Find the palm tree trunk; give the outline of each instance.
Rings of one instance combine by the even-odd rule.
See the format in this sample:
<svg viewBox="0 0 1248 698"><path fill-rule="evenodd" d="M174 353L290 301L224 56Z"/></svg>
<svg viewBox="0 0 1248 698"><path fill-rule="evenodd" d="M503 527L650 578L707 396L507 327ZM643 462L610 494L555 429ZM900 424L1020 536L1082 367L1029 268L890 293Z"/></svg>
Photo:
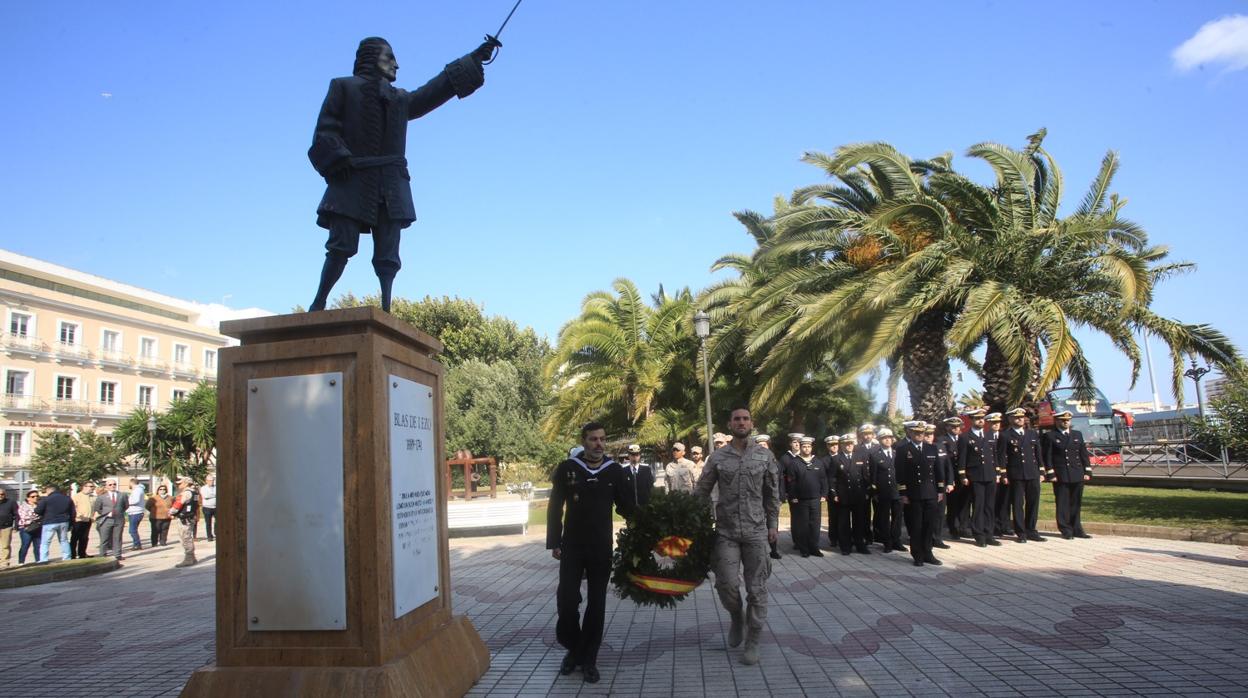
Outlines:
<svg viewBox="0 0 1248 698"><path fill-rule="evenodd" d="M1005 412L1008 408L1011 372L1007 359L993 338L989 336L987 340L987 347L983 366L984 374L983 384L984 388L983 398L989 412Z"/></svg>
<svg viewBox="0 0 1248 698"><path fill-rule="evenodd" d="M947 330L943 313L939 311L928 311L919 316L907 332L902 348L902 364L903 376L908 386L912 413L916 419L935 422L951 414L953 407L952 384L945 338Z"/></svg>
<svg viewBox="0 0 1248 698"><path fill-rule="evenodd" d="M888 365L889 371L887 379L887 399L885 413L887 417L891 420L896 417L898 412L899 392L899 388L901 377L901 371L898 365L900 361L900 357L896 357L888 361Z"/></svg>

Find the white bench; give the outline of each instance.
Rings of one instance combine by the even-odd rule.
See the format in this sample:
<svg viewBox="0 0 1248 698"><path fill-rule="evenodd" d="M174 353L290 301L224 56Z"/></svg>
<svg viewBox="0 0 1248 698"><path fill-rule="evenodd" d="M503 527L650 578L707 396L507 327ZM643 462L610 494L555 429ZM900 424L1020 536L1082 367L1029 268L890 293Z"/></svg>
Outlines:
<svg viewBox="0 0 1248 698"><path fill-rule="evenodd" d="M522 533L527 534L530 501L524 500L506 500L487 499L463 502L447 502L447 524L449 530L508 527L520 526Z"/></svg>

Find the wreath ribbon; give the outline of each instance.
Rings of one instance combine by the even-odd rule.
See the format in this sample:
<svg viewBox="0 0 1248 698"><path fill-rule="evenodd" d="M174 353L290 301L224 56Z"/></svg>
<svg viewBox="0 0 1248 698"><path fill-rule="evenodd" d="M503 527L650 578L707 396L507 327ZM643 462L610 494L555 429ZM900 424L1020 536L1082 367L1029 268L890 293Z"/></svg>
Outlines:
<svg viewBox="0 0 1248 698"><path fill-rule="evenodd" d="M673 558L680 558L686 556L693 543L691 539L673 535L660 539L654 549L661 555Z"/></svg>
<svg viewBox="0 0 1248 698"><path fill-rule="evenodd" d="M629 572L628 577L633 584L644 590L654 593L675 596L683 595L695 590L699 583L676 579L641 575Z"/></svg>

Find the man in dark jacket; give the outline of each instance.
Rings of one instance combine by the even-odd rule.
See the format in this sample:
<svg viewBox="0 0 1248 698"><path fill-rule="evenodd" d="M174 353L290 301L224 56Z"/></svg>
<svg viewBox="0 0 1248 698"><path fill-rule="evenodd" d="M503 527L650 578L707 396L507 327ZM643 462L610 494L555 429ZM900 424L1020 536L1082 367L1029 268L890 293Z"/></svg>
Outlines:
<svg viewBox="0 0 1248 698"><path fill-rule="evenodd" d="M854 550L861 554L869 554L868 543L870 539L869 502L872 486L870 467L870 457L875 450L870 444L859 444L854 446L847 462L842 461L836 472L834 501L839 508L838 517L839 547L842 555L848 555ZM851 433L844 436L853 438Z"/></svg>
<svg viewBox="0 0 1248 698"><path fill-rule="evenodd" d="M7 496L7 491L0 487L0 569L8 568L11 564L12 551L11 546L12 536L17 519L17 502Z"/></svg>
<svg viewBox="0 0 1248 698"><path fill-rule="evenodd" d="M804 436L800 439L798 458L790 461L791 486L787 489L792 520L792 534L794 544L802 557L823 556L819 546L819 534L821 522L821 502L830 490L824 461L813 453L814 437Z"/></svg>
<svg viewBox="0 0 1248 698"><path fill-rule="evenodd" d="M901 529L902 509L895 466L896 452L894 448L895 438L891 429L881 428L878 437L880 447L870 453L870 478L872 482L872 491L875 499L873 523L875 539L882 543L885 554L894 550L905 552L906 548L901 544Z"/></svg>
<svg viewBox="0 0 1248 698"><path fill-rule="evenodd" d="M602 639L605 621L605 598L611 571L613 540L612 506L626 517L633 514L633 500L623 468L605 455L605 426L592 422L581 428L583 453L560 463L552 474L546 546L560 563L557 591L557 611L556 638L567 651L559 671L567 676L580 664L586 682L595 683L600 679L596 661ZM582 578L588 580L588 600L583 621L580 614Z"/></svg>
<svg viewBox="0 0 1248 698"><path fill-rule="evenodd" d="M69 528L75 517L75 510L72 498L62 493L56 486L45 486L45 496L36 504L35 513L42 519L42 537L40 543L40 560L48 561L52 538L56 536L60 548L62 561L71 560L71 552L69 542Z"/></svg>
<svg viewBox="0 0 1248 698"><path fill-rule="evenodd" d="M624 466L625 474L628 480L629 487L634 497L634 504L636 508L644 507L648 503L655 481L654 472L650 465L641 462L641 450L639 444L630 444L627 448L627 462Z"/></svg>
<svg viewBox="0 0 1248 698"><path fill-rule="evenodd" d="M1011 427L1000 434L997 446L997 459L1005 468L1012 501L1014 532L1020 544L1029 541L1044 542L1037 529L1040 485L1045 480L1038 438L1035 431L1025 428L1026 412L1021 406L1006 413L1010 419Z"/></svg>
<svg viewBox="0 0 1248 698"><path fill-rule="evenodd" d="M935 445L924 440L925 423L921 421L907 421L905 425L908 439L899 446L895 460L899 492L905 513L910 539L910 550L915 567L927 564L942 565L932 554L933 530L940 525L938 505L944 498L946 484L943 480L943 467L939 461L939 453Z"/></svg>
<svg viewBox="0 0 1248 698"><path fill-rule="evenodd" d="M1046 473L1053 481L1058 529L1064 539L1091 537L1083 531L1081 521L1081 500L1085 482L1091 479L1092 472L1088 448L1081 432L1070 428L1073 415L1068 410L1054 415L1056 429L1044 433L1041 445L1041 452L1046 468Z"/></svg>
<svg viewBox="0 0 1248 698"><path fill-rule="evenodd" d="M985 428L985 411L981 408L964 414L971 420L971 430L958 436L957 447L957 476L962 486L969 489L970 494L966 506L972 510L970 528L977 546L1000 545L994 534L994 509L997 483L1001 474L996 462L995 443L989 440Z"/></svg>
<svg viewBox="0 0 1248 698"><path fill-rule="evenodd" d="M317 210L318 225L329 230L327 250L317 295L308 310L323 310L332 287L358 248L359 235L371 233L374 239L373 266L381 283L382 309L389 311L393 280L401 265L399 255L400 231L415 219L405 155L407 121L427 114L454 97L466 98L484 83L483 63L500 43L490 38L472 53L454 61L414 93L392 87L399 67L388 41L370 36L359 43L352 77L333 78L320 112L308 156L317 172L326 179L328 187Z"/></svg>

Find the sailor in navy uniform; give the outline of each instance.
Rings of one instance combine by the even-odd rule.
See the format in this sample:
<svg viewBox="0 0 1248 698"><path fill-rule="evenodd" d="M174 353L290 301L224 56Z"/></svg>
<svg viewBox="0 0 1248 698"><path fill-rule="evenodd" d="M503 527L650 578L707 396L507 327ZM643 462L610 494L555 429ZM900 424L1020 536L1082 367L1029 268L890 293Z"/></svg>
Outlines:
<svg viewBox="0 0 1248 698"><path fill-rule="evenodd" d="M870 539L869 502L871 487L869 455L874 449L868 444L859 444L852 452L847 462L843 462L837 469L834 500L839 508L839 545L842 555L851 554L851 548L861 554L870 554L868 543ZM853 434L845 434L841 439L853 440Z"/></svg>
<svg viewBox="0 0 1248 698"><path fill-rule="evenodd" d="M985 435L986 447L993 451L999 476L993 509L993 529L995 538L1007 536L1011 530L1011 498L1008 483L1008 479L1004 464L999 457L997 446L1002 432L1003 414L996 412L987 413L985 420L987 428Z"/></svg>
<svg viewBox="0 0 1248 698"><path fill-rule="evenodd" d="M910 535L910 550L915 567L925 564L943 564L932 554L933 529L940 524L938 505L944 498L946 483L940 478L943 474L936 445L924 441L925 422L910 421L905 423L908 439L899 447L895 461L900 493Z"/></svg>
<svg viewBox="0 0 1248 698"><path fill-rule="evenodd" d="M641 462L641 450L639 444L630 444L627 448L627 461L623 466L629 482L629 486L634 496L635 506L639 508L646 506L655 483L655 478L653 470L649 465Z"/></svg>
<svg viewBox="0 0 1248 698"><path fill-rule="evenodd" d="M824 460L813 454L814 437L804 436L800 440L800 452L795 462L791 461L791 484L788 490L794 544L802 557L823 556L819 546L819 536L821 520L821 502L829 490Z"/></svg>
<svg viewBox="0 0 1248 698"><path fill-rule="evenodd" d="M581 428L583 452L560 463L552 474L546 547L559 562L556 636L559 643L568 650L559 669L566 676L579 665L583 667L584 681L594 683L600 680L596 662L605 623L605 598L611 571L613 540L612 507L628 518L634 510L634 497L623 468L605 455L606 435L603 425L592 422ZM582 577L588 580L588 598L583 622L580 613Z"/></svg>
<svg viewBox="0 0 1248 698"><path fill-rule="evenodd" d="M1012 502L1014 532L1020 544L1029 541L1044 542L1037 529L1040 486L1045 480L1038 438L1035 431L1025 428L1026 411L1020 407L1007 412L1012 426L1000 435L997 448L997 457L1006 469Z"/></svg>
<svg viewBox="0 0 1248 698"><path fill-rule="evenodd" d="M873 524L875 539L883 544L883 552L887 553L896 550L904 552L906 548L901 544L902 510L895 467L896 452L893 447L895 442L893 432L886 428L881 428L878 435L879 447L871 452L869 458L874 506Z"/></svg>
<svg viewBox="0 0 1248 698"><path fill-rule="evenodd" d="M985 412L982 408L963 413L971 422L971 430L959 435L957 443L957 476L963 487L968 488L970 494L967 505L971 511L971 521L970 528L977 546L1000 545L994 534L994 508L996 493L996 485L1001 476L996 463L995 445L988 438L985 429Z"/></svg>
<svg viewBox="0 0 1248 698"><path fill-rule="evenodd" d="M1089 451L1082 432L1070 429L1073 413L1066 411L1054 415L1056 428L1045 433L1041 445L1041 451L1046 467L1046 472L1053 481L1056 509L1057 525L1063 538L1091 538L1084 531L1081 524L1081 501L1085 482L1091 479L1092 471Z"/></svg>

